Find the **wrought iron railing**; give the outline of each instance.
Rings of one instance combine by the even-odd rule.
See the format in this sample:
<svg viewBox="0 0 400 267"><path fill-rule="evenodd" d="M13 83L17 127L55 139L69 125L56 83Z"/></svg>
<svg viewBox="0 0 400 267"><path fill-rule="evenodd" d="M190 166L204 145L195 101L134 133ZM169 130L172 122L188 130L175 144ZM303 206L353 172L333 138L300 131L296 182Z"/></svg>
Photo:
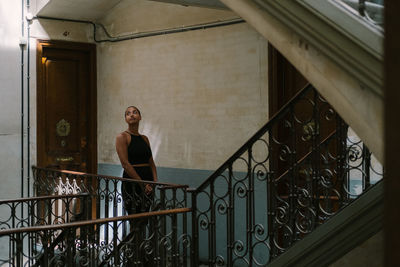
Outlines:
<svg viewBox="0 0 400 267"><path fill-rule="evenodd" d="M92 217L99 219L112 218L127 214L126 207L127 202L133 204L136 213L181 208L187 208L187 200L186 185L179 185L164 183L144 181L101 175L90 174L71 171L46 169L44 168L33 167L34 188L37 195L47 195L55 193L74 192L88 193L92 198ZM104 264L108 264L109 259L115 252L126 240L130 240L134 232L137 228L134 223L128 220L124 220L119 226L116 221L97 227L98 245L103 247L105 255ZM179 222L175 216L169 217L163 217L162 220L169 220L162 223L163 234L166 236L174 236L173 233L179 233L176 238L182 246L190 246L190 239L187 234L182 234L187 232L187 216L185 212ZM151 194L145 194L144 188L147 184L151 185L153 189ZM144 224L139 227L143 232L146 227L148 231L153 231L152 225ZM165 228L166 225L170 226L178 224L177 229ZM188 254L186 250L181 250L184 255ZM129 187L133 189L129 191L123 189ZM168 239L162 242L169 243ZM186 255L183 261L187 261Z"/></svg>
<svg viewBox="0 0 400 267"><path fill-rule="evenodd" d="M104 218L107 222L93 228L95 239L91 252L102 255L94 266L118 265L123 263L144 265L139 258L128 257L130 262L124 261L131 251L153 251L165 246L178 253L166 254L164 247L152 262L162 267L170 264L168 258L175 257L172 266L189 266L187 250L190 250L190 266L198 266L202 263L212 266L265 266L273 259L285 252L292 244L300 240L337 213L383 177L382 167L357 136L312 86L307 86L287 104L263 127L199 187L192 190L190 226L185 212L179 219L175 216L161 218L157 221L140 223L125 219L120 222L111 218L125 214L123 202L129 200L139 204L142 212L181 208L187 207L186 186L147 182L108 176L34 168L35 188L38 195L59 192L85 192L91 194L95 218ZM152 185L154 194L133 193L127 196L121 191L123 183L136 184L140 190L146 183ZM151 245L142 234L161 236L154 239ZM56 249L59 240L54 240L50 250ZM67 231L66 236L77 237Z"/></svg>
<svg viewBox="0 0 400 267"><path fill-rule="evenodd" d="M193 246L191 258L193 267L203 263L209 266L265 266L274 258L286 251L288 247L305 236L318 226L323 223L367 189L374 183L382 178L382 168L365 146L325 100L317 92L311 85L299 93L245 144L201 185L192 192L192 224Z"/></svg>
<svg viewBox="0 0 400 267"><path fill-rule="evenodd" d="M9 245L7 249L0 251L0 266L6 265L11 266L129 266L186 266L186 258L188 247L186 242L178 237L187 234L178 232L178 216L189 212L190 208L180 208L160 211L156 211L112 218L91 220L63 224L0 230L0 243ZM134 231L125 239L119 241L114 239L108 243L100 242L97 229L101 229L110 225L115 225L110 231L119 232L123 223L131 220L134 224L144 224L151 225L151 228L135 227ZM64 239L57 239L56 233L61 232L65 233ZM28 243L32 246L23 246Z"/></svg>
<svg viewBox="0 0 400 267"><path fill-rule="evenodd" d="M134 203L137 207L137 212L151 211L161 209L181 208L187 206L187 198L186 193L187 185L180 185L165 183L146 181L140 181L131 179L102 175L63 170L58 170L43 168L33 167L34 188L37 195L48 195L68 193L89 193L93 198L93 213L96 218L107 218L125 215L127 212L125 202ZM144 194L144 188L148 183L152 188L152 193ZM123 190L124 187L134 189L132 190Z"/></svg>
<svg viewBox="0 0 400 267"><path fill-rule="evenodd" d="M384 5L383 0L333 0L341 4L353 13L357 14L368 22L373 25L380 26L378 27L383 28L384 18Z"/></svg>
<svg viewBox="0 0 400 267"><path fill-rule="evenodd" d="M89 216L90 200L90 194L81 194L79 195L48 196L25 198L4 200L0 200L0 229L6 229L42 225L47 225L65 223L78 220L84 220Z"/></svg>

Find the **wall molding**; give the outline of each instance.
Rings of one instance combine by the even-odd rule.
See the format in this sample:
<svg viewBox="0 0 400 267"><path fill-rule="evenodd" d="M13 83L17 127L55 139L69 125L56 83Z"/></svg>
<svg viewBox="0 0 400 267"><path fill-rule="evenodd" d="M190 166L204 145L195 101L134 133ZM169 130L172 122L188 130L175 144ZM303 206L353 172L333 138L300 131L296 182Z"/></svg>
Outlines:
<svg viewBox="0 0 400 267"><path fill-rule="evenodd" d="M371 90L375 93L382 97L383 95L383 60L382 47L371 48L365 41L353 34L348 32L330 19L319 11L300 1L286 0L274 1L252 0L283 24L291 29L347 72L361 83L363 87ZM357 32L365 29L366 25L360 20L353 20L352 30ZM383 35L377 31L373 31L370 26L370 34L379 40L374 43L383 42ZM336 5L331 5L329 8L334 9Z"/></svg>

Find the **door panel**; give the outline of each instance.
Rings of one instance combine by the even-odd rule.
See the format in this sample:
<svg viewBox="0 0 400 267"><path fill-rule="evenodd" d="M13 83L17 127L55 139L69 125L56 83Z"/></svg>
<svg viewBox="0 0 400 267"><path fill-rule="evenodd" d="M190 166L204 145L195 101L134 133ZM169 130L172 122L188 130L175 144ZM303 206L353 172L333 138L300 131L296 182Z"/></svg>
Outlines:
<svg viewBox="0 0 400 267"><path fill-rule="evenodd" d="M271 212L282 216L277 220L269 219L269 226L276 242L272 247L272 253L276 255L280 253L279 247L285 248L291 244L292 240L304 235L305 231L301 231L306 217L312 225L317 225L324 217L322 210L333 212L338 211L338 195L334 192L340 192L340 183L336 182L341 178L340 170L331 159L335 159L344 148L343 136L337 134L335 139L329 143L329 150L319 145L334 132L341 121L332 108L324 99L310 90L305 97L308 100L303 100L291 107L291 113L286 115L273 127L269 139L271 156L270 161L271 169L274 170L271 186L271 194L269 199ZM301 90L308 82L275 48L269 45L269 112L271 118ZM301 200L302 192L309 197L309 202L305 205ZM313 211L316 216L310 216L309 211ZM316 153L309 153L314 146ZM320 185L324 182L328 183L326 187ZM324 174L326 179L321 179ZM330 191L325 189L330 187Z"/></svg>
<svg viewBox="0 0 400 267"><path fill-rule="evenodd" d="M306 97L310 99L318 108L320 118L317 123L312 119L314 110L314 106L307 101L303 101L295 106L293 111L298 121L293 125L295 129L290 130L284 122L273 129L273 136L276 140L285 145L291 144L291 150L296 151L296 161L302 159L309 151L312 142L310 134L314 131L318 131L320 140L323 140L331 134L336 128L336 119L326 120L324 116L332 115L333 108L321 98L315 99L311 91ZM271 118L302 89L309 83L294 66L276 50L273 46L269 45L269 113ZM271 143L276 153L272 160L276 167L278 177L288 169L287 162L279 160L280 147ZM303 134L297 134L293 141L291 131Z"/></svg>
<svg viewBox="0 0 400 267"><path fill-rule="evenodd" d="M52 168L73 170L92 173L96 173L97 160L96 119L95 53L95 45L85 44L48 41L38 41L38 112L37 116L38 124L37 140L38 146L38 166Z"/></svg>

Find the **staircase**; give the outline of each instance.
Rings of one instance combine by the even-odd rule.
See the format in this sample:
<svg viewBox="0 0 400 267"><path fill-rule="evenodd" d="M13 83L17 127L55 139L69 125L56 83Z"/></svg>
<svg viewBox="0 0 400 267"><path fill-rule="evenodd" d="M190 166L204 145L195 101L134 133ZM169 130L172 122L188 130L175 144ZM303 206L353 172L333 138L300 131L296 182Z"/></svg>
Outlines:
<svg viewBox="0 0 400 267"><path fill-rule="evenodd" d="M327 2L314 0L284 0L278 1L248 0L220 0L227 6L234 10L273 44L318 90L309 85L298 94L230 158L196 189L189 189L184 186L155 183L158 194L154 198L132 197L138 201L150 202L151 211L124 217L120 186L124 179L120 178L34 168L37 195L51 195L57 185L56 180L67 178L80 188L79 192L89 194L92 202L89 219L77 222L48 220L48 225L35 226L27 223L31 216L0 231L0 242L9 242L9 251L0 255L0 263L18 266L51 266L57 264L72 266L117 266L121 265L144 266L147 259L155 266L317 266L326 266L380 230L383 205L383 169L379 162L383 160L382 105L382 68L383 50L381 44L383 36L379 23L371 22L368 13L381 7L369 4L359 14L350 9L356 2L348 0ZM136 220L154 218L146 226L147 235L142 242L137 240L140 233L128 229ZM39 208L27 213L40 219ZM350 23L335 22L338 16ZM187 201L187 192L191 193L191 201Z"/></svg>
<svg viewBox="0 0 400 267"><path fill-rule="evenodd" d="M332 262L379 230L382 226L380 222L382 210L382 183L377 182L382 179L382 167L372 155L363 143L310 84L298 94L244 145L200 186L192 192L193 261L195 266L201 263L211 266L288 266L300 264L301 259L305 262L303 266L323 266ZM337 253L331 253L328 258L323 248L341 247ZM289 258L287 253L294 254Z"/></svg>
<svg viewBox="0 0 400 267"><path fill-rule="evenodd" d="M51 193L62 184L67 186L73 184L77 192L84 193L83 197L91 197L79 205L89 211L80 216L83 220L74 222L50 220L48 225L38 226L13 223L10 229L0 231L0 242L9 242L9 253L0 263L20 266L51 266L57 263L69 266L117 266L125 264L132 266L199 266L203 264L210 266L324 266L330 263L381 229L382 193L382 167L362 142L312 86L308 85L287 104L230 158L196 189L189 189L185 186L157 183L151 183L156 193L153 197L145 199L139 196L131 196L136 201L149 202L150 211L134 215L124 216L121 194L121 182L140 183L128 179L67 171L49 170L34 167L36 194ZM69 203L79 195L40 198L63 199ZM31 209L28 218L41 218L39 209ZM187 192L191 192L191 205L187 198ZM45 214L56 214L52 211Z"/></svg>

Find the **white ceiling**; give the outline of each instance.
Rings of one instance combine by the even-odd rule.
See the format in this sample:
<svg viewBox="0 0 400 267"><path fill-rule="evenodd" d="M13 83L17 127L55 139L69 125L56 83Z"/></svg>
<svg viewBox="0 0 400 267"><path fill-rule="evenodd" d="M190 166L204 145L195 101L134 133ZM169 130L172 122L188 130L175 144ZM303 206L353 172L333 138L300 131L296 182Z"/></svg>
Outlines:
<svg viewBox="0 0 400 267"><path fill-rule="evenodd" d="M153 1L166 2L174 4L178 4L186 6L195 6L212 8L225 9L227 9L227 7L218 0L150 0Z"/></svg>
<svg viewBox="0 0 400 267"><path fill-rule="evenodd" d="M42 0L43 3L37 13L38 16L43 16L68 19L85 20L95 21L103 17L105 14L122 0ZM218 0L151 0L154 1L165 2L188 6L199 6L203 7L225 9L226 7Z"/></svg>
<svg viewBox="0 0 400 267"><path fill-rule="evenodd" d="M122 0L49 0L37 13L38 16L45 16L58 18L62 18L82 20L89 20L94 21L100 18L121 1Z"/></svg>

